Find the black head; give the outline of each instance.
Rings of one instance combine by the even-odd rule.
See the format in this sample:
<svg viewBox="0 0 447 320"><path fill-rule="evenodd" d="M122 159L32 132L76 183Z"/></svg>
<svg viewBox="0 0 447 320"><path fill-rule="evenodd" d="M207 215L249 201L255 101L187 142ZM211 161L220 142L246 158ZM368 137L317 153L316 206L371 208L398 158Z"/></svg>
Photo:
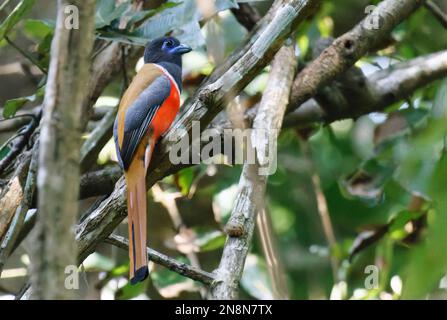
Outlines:
<svg viewBox="0 0 447 320"><path fill-rule="evenodd" d="M154 40L148 43L145 50L144 55L144 63L156 63L167 62L176 64L181 67L181 55L191 51L190 47L180 43L179 40L173 37L162 37Z"/></svg>

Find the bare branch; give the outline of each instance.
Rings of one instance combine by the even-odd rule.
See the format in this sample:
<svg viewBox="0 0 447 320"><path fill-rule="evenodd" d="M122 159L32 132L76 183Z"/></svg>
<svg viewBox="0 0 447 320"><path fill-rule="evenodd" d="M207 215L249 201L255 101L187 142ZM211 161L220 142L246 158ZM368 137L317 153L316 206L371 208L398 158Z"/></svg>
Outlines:
<svg viewBox="0 0 447 320"><path fill-rule="evenodd" d="M117 165L115 166L109 166L105 168L99 170L86 173L81 176L80 183L80 199L83 199L96 196L108 195L113 191L115 183L122 175L122 169Z"/></svg>
<svg viewBox="0 0 447 320"><path fill-rule="evenodd" d="M83 144L81 150L81 172L86 171L92 164L96 162L97 157L100 151L110 138L112 135L112 130L117 110L115 107L107 112L96 127Z"/></svg>
<svg viewBox="0 0 447 320"><path fill-rule="evenodd" d="M150 248L147 248L148 259L155 263L165 267L179 274L189 278L207 285L211 285L214 280L213 274L207 272L184 263L178 261L169 257ZM118 247L125 250L128 250L128 240L123 237L112 234L107 239L106 237L105 242L109 243Z"/></svg>
<svg viewBox="0 0 447 320"><path fill-rule="evenodd" d="M256 151L256 164L244 164L239 184L238 194L226 229L228 236L219 266L215 272L216 276L216 281L212 288L211 294L213 299L236 299L238 295L238 287L242 274L246 258L251 244L257 213L265 208L264 197L268 172L263 172L265 164L270 165L264 157L268 156L274 157L270 150L275 150L277 138L288 102L291 86L295 72L296 60L293 47L283 47L275 57L272 63L268 82L260 104L258 112L253 123L253 133L251 139L252 148ZM275 145L272 149L270 143Z"/></svg>
<svg viewBox="0 0 447 320"><path fill-rule="evenodd" d="M288 114L285 120L284 126L288 127L297 126L307 126L313 123L323 121L328 122L348 118L355 118L368 113L381 111L390 105L399 101L409 96L416 90L423 87L432 82L447 76L447 50L416 58L408 61L395 64L386 69L378 71L372 74L366 79L362 96L358 98L363 102L361 104L356 100L349 99L349 97L345 97L346 104L342 106L336 101L329 101L326 107L322 108L315 100L311 99L306 102L296 110Z"/></svg>
<svg viewBox="0 0 447 320"><path fill-rule="evenodd" d="M386 0L381 2L374 11L350 31L335 40L328 48L323 51L321 55L300 72L294 82L289 111L299 107L303 103L317 94L318 90L333 80L335 76L342 73L348 69L360 58L379 45L391 32L396 26L422 5L424 1L418 0ZM371 27L370 19L377 16L380 20L380 26L376 29Z"/></svg>

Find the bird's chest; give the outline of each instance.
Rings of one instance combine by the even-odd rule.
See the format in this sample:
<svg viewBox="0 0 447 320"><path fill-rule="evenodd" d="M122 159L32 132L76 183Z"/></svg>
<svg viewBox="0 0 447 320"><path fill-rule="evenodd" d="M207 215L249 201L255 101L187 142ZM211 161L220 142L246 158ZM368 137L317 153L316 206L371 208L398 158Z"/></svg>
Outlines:
<svg viewBox="0 0 447 320"><path fill-rule="evenodd" d="M170 93L168 97L161 106L154 118L151 124L153 131L157 138L165 133L169 129L177 114L179 110L180 104L180 93L178 88L174 80L169 76L171 83L171 88Z"/></svg>

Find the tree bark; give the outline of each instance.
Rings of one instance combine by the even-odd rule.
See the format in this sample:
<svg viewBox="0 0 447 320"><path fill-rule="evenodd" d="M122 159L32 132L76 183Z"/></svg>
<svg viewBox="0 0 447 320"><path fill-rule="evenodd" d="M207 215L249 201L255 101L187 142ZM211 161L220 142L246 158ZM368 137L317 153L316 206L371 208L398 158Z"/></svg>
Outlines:
<svg viewBox="0 0 447 320"><path fill-rule="evenodd" d="M95 0L58 0L56 28L51 50L51 60L44 102L44 111L40 139L38 183L39 192L38 201L39 216L34 235L35 239L32 255L32 289L34 299L71 299L76 297L76 290L69 290L65 285L66 278L65 267L77 264L77 247L75 241L74 229L78 212L79 176L79 165L83 112L83 103L85 99L86 85L89 81L90 57L94 36L93 32ZM71 12L66 8L70 4L78 8L79 29L76 29L76 24L70 25L76 17L76 10Z"/></svg>
<svg viewBox="0 0 447 320"><path fill-rule="evenodd" d="M381 2L373 12L351 30L338 38L327 48L320 55L320 56L300 72L293 85L293 92L290 100L291 111L309 99L316 95L319 89L326 85L338 75L346 71L358 61L364 55L380 46L382 42L386 40L394 28L423 4L424 0L386 0ZM370 23L373 18L379 19L379 24L378 28L372 28Z"/></svg>
<svg viewBox="0 0 447 320"><path fill-rule="evenodd" d="M275 169L270 166L276 162L276 144L283 118L289 98L291 85L293 80L297 63L293 47L285 45L277 54L273 60L266 89L261 100L258 113L253 121L253 131L251 137L251 146L255 152L255 163L245 163L243 169L239 183L239 190L231 216L226 228L228 236L225 244L221 261L218 268L215 272L216 280L212 287L211 294L213 299L237 299L239 283L243 272L245 261L251 245L257 212L264 210L264 197L267 179L270 173L269 169Z"/></svg>

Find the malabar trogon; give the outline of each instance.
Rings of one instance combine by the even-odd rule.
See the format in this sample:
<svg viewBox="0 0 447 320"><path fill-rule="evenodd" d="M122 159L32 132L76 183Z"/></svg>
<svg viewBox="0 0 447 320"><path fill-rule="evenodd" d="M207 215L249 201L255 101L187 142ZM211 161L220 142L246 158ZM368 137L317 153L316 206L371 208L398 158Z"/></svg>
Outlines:
<svg viewBox="0 0 447 320"><path fill-rule="evenodd" d="M119 162L124 171L127 188L127 197L129 240L130 274L130 280L132 284L142 281L148 276L148 265L146 247L147 236L146 223L147 206L146 189L146 173L154 147L160 137L169 129L179 110L180 104L182 65L182 54L189 52L191 48L182 44L174 37L162 37L152 41L146 46L144 54L144 65L134 78L121 99L114 127L114 138Z"/></svg>

